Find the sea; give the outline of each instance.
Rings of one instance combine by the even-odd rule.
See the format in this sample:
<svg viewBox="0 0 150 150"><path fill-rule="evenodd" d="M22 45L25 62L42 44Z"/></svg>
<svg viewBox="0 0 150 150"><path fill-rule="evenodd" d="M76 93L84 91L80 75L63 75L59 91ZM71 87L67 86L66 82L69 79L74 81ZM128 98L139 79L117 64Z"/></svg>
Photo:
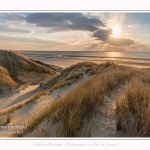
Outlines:
<svg viewBox="0 0 150 150"><path fill-rule="evenodd" d="M43 50L35 51L26 50L22 51L18 51L22 54L30 58L39 60L49 64L57 65L65 67L69 66L70 64L74 64L81 61L94 61L92 62L99 61L110 61L108 60L114 61L125 62L127 65L127 63L150 66L150 52L119 52L101 51L41 51Z"/></svg>
<svg viewBox="0 0 150 150"><path fill-rule="evenodd" d="M133 58L137 59L139 58L146 59L150 59L150 52L114 52L98 51L31 51L27 50L29 51L18 51L21 53L27 56L45 57L96 57L101 58L99 57L104 58L130 58L135 59Z"/></svg>

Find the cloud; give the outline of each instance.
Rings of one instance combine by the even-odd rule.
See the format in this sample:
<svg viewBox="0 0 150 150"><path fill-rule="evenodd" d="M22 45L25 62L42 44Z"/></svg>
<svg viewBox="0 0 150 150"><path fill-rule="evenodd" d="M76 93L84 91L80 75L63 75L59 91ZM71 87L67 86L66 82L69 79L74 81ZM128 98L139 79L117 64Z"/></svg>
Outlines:
<svg viewBox="0 0 150 150"><path fill-rule="evenodd" d="M32 30L24 29L13 26L2 24L0 24L0 30L11 32L15 32L24 33L32 33L33 31Z"/></svg>
<svg viewBox="0 0 150 150"><path fill-rule="evenodd" d="M3 34L5 35L0 35L0 40L13 41L27 42L32 42L45 43L50 41L48 40L46 40L34 37L27 37L15 36L9 35Z"/></svg>
<svg viewBox="0 0 150 150"><path fill-rule="evenodd" d="M1 49L22 50L20 49L25 50L40 50L38 49L47 50L58 50L62 49L62 47L67 50L72 50L72 48L74 45L74 44L67 42L65 42L58 40L44 38L40 38L35 36L25 36L27 37L21 36L15 36L7 34L0 34L0 39Z"/></svg>
<svg viewBox="0 0 150 150"><path fill-rule="evenodd" d="M124 46L131 45L135 43L136 42L132 40L127 38L116 38L112 37L112 30L110 29L106 30L104 29L100 29L98 30L94 33L92 37L95 37L97 41L98 40L99 40L103 42L104 43L106 43L110 45L117 46Z"/></svg>
<svg viewBox="0 0 150 150"><path fill-rule="evenodd" d="M150 48L149 50L149 45L137 43L133 45L132 44L131 49L134 49L132 50L137 51L141 52L141 51L145 52L149 52Z"/></svg>
<svg viewBox="0 0 150 150"><path fill-rule="evenodd" d="M20 13L0 13L0 20L13 21L18 21L25 20L25 15Z"/></svg>
<svg viewBox="0 0 150 150"><path fill-rule="evenodd" d="M48 43L46 44L51 43L59 43L59 44L62 42L47 39L43 38L35 37L32 36L32 37L27 36L29 37L18 36L14 36L7 34L1 34L0 36L0 40L9 41L25 42L28 42L33 43L31 42L38 43Z"/></svg>
<svg viewBox="0 0 150 150"><path fill-rule="evenodd" d="M95 18L90 18L81 13L33 13L35 14L31 14L26 17L26 22L34 24L39 27L49 28L48 29L46 33L62 31L75 30L89 31L94 32L92 31L98 30L99 27L106 27L106 25L101 19Z"/></svg>
<svg viewBox="0 0 150 150"><path fill-rule="evenodd" d="M137 23L134 24L128 25L128 27L139 27L141 25Z"/></svg>
<svg viewBox="0 0 150 150"><path fill-rule="evenodd" d="M116 38L110 37L112 38L108 39L107 43L114 46L125 46L135 44L135 41L132 40L127 38Z"/></svg>
<svg viewBox="0 0 150 150"><path fill-rule="evenodd" d="M112 30L110 29L106 30L104 29L100 29L96 31L93 35L94 38L95 36L98 40L105 41L109 38L110 35L112 35Z"/></svg>

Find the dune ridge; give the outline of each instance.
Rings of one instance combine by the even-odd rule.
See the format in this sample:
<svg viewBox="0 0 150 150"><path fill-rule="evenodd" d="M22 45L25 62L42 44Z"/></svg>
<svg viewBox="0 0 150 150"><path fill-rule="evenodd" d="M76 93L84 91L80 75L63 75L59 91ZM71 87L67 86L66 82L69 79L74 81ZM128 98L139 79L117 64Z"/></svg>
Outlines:
<svg viewBox="0 0 150 150"><path fill-rule="evenodd" d="M61 67L54 66L45 64L39 61L33 60L19 53L14 51L4 50L0 50L0 70L1 74L0 85L0 89L1 93L8 90L9 89L13 89L23 84L28 84L26 83L34 84L38 84L42 81L47 78L49 78L55 75L57 75L59 70L61 71Z"/></svg>

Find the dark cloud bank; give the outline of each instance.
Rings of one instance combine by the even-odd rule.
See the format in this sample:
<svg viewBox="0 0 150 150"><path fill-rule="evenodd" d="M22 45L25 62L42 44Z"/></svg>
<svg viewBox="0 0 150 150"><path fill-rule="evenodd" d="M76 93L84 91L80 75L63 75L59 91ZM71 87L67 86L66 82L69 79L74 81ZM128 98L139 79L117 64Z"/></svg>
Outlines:
<svg viewBox="0 0 150 150"><path fill-rule="evenodd" d="M36 26L41 27L52 29L47 31L48 33L51 32L65 31L70 30L77 30L88 31L92 32L99 29L99 27L106 27L106 25L102 20L94 18L89 18L81 13L35 13L28 16L27 15L26 21L29 23L35 24Z"/></svg>
<svg viewBox="0 0 150 150"><path fill-rule="evenodd" d="M25 20L25 16L23 14L19 13L0 13L0 18L1 20L12 21L21 21Z"/></svg>
<svg viewBox="0 0 150 150"><path fill-rule="evenodd" d="M123 46L135 44L136 43L132 40L127 38L115 38L111 36L112 34L112 30L110 29L106 30L102 29L100 29L94 33L93 36L94 37L98 40L100 40L104 42L102 43L107 43L114 46Z"/></svg>
<svg viewBox="0 0 150 150"><path fill-rule="evenodd" d="M34 24L39 27L43 27L47 29L46 33L58 32L63 31L76 30L93 32L93 36L91 36L96 38L96 40L100 40L101 42L106 43L110 45L117 46L122 46L131 45L135 43L133 40L125 38L115 38L111 36L113 34L111 29L108 28L107 24L103 22L100 18L90 18L81 13L35 13L27 16L26 19L27 22L30 23Z"/></svg>
<svg viewBox="0 0 150 150"><path fill-rule="evenodd" d="M32 31L27 29L23 29L12 26L3 24L0 24L0 30L7 31L5 32L9 31L7 32L13 32L26 33L32 33Z"/></svg>

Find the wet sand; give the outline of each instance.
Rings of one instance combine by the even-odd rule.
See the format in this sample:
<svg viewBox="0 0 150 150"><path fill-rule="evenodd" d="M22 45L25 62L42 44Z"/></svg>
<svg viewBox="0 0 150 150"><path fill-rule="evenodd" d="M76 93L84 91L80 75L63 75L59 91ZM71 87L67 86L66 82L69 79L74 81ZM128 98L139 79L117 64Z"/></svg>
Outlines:
<svg viewBox="0 0 150 150"><path fill-rule="evenodd" d="M38 60L44 63L46 63L52 65L60 66L61 67L66 68L79 62L89 61L92 62L100 64L103 63L110 61L108 62L114 62L115 64L122 65L130 66L140 68L150 68L150 59L133 58L126 58L128 57L124 58L118 57L117 58L113 57L44 57L40 56L42 57L37 57L33 55L30 55L30 58Z"/></svg>

